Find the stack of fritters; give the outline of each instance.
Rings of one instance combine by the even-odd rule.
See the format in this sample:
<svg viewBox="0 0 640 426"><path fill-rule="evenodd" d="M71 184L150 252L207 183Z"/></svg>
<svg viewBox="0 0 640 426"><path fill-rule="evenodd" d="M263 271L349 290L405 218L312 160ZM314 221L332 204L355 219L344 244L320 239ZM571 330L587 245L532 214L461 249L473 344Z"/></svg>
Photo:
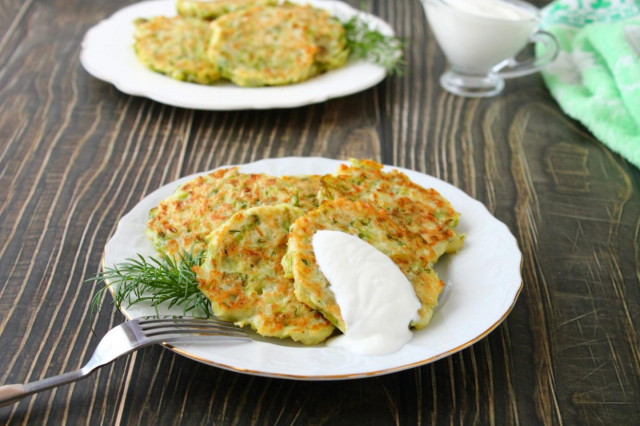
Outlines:
<svg viewBox="0 0 640 426"><path fill-rule="evenodd" d="M429 322L443 285L432 267L441 254L459 250L464 237L454 231L459 215L436 190L419 187L398 171L383 172L380 164L368 160L352 161L351 166L341 166L333 175L320 175L275 177L262 174L242 174L235 168L223 169L190 181L151 211L147 232L160 252L173 257L182 250L205 253L204 264L195 270L201 291L211 300L213 312L219 318L232 321L241 326L249 325L260 334L272 337L288 337L306 344L319 343L331 335L335 326L345 333L345 325L329 284L317 265L312 245L312 236L319 230L337 230L357 236L375 247L394 261L412 284L422 305L411 325L419 330Z"/></svg>
<svg viewBox="0 0 640 426"><path fill-rule="evenodd" d="M212 84L222 76L241 86L283 85L303 81L320 73L344 65L349 55L344 26L325 11L311 7L287 3L279 4L274 0L220 0L202 1L185 0L176 2L179 15L171 18L163 17L136 20L134 49L140 61L153 70L176 79L204 84Z"/></svg>

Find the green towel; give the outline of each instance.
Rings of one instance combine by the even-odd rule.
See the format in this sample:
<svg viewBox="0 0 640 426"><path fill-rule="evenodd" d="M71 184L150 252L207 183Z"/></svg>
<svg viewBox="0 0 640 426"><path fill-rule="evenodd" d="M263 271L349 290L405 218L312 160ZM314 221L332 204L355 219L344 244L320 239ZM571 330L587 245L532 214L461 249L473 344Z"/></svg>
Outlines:
<svg viewBox="0 0 640 426"><path fill-rule="evenodd" d="M542 27L556 36L560 46L560 51L556 60L547 66L542 73L549 90L566 114L581 122L600 140L612 150L618 153L640 169L640 0L557 0L543 9Z"/></svg>

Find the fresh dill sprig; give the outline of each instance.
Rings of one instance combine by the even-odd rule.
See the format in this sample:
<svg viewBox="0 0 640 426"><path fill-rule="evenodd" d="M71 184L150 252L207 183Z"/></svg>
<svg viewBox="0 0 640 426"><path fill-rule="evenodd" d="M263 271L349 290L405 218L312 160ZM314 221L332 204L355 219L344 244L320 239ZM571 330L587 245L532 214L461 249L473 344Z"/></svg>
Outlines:
<svg viewBox="0 0 640 426"><path fill-rule="evenodd" d="M357 59L365 59L384 67L391 74L402 74L405 64L402 58L403 41L393 36L384 34L374 28L367 22L358 16L354 16L348 20L341 23L346 31L347 46L350 48L350 56Z"/></svg>
<svg viewBox="0 0 640 426"><path fill-rule="evenodd" d="M103 293L111 287L113 291L115 309L126 308L141 302L149 302L156 310L157 315L160 304L168 303L168 307L178 306L182 307L184 314L207 318L212 316L209 299L199 290L195 273L191 268L202 265L204 253L195 254L186 251L179 254L178 258L165 257L161 260L140 255L136 258L129 258L113 267L109 267L86 281L102 281L106 284L93 296L91 304L91 316L92 320L100 309Z"/></svg>

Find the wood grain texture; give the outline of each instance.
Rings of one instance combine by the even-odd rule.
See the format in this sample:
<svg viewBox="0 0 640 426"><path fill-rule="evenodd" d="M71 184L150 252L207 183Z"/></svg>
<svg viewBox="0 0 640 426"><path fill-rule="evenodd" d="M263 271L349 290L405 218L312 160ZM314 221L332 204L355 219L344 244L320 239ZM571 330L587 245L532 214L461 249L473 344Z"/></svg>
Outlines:
<svg viewBox="0 0 640 426"><path fill-rule="evenodd" d="M85 73L78 61L81 37L92 25L130 2L122 0L0 0L0 359L0 384L32 381L81 367L104 332L124 318L110 310L108 299L91 332L89 303L96 287L83 281L98 270L104 245L120 217L152 190L183 175L224 165L282 156L366 157L427 173L454 184L479 200L514 233L523 252L523 292L507 320L485 339L465 350L430 365L382 377L339 382L305 382L252 377L205 366L158 347L150 347L111 364L84 381L32 396L13 406L0 408L1 424L236 424L240 425L571 424L638 424L640 413L640 171L606 149L582 127L561 112L537 75L509 81L502 96L487 100L465 99L446 94L437 83L446 63L430 32L418 0L364 1L363 7L387 20L406 41L407 71L361 93L304 108L261 111L213 112L175 108L125 94Z"/></svg>

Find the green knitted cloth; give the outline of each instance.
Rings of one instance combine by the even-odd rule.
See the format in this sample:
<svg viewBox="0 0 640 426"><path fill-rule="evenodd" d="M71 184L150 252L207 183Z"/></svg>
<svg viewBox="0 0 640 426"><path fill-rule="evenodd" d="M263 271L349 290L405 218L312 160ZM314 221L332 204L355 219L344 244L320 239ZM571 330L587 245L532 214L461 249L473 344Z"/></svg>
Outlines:
<svg viewBox="0 0 640 426"><path fill-rule="evenodd" d="M556 60L547 66L542 73L545 82L551 93L566 114L581 122L600 140L612 150L618 153L640 169L640 0L557 0L543 9L542 27L556 36L560 46L560 51Z"/></svg>

